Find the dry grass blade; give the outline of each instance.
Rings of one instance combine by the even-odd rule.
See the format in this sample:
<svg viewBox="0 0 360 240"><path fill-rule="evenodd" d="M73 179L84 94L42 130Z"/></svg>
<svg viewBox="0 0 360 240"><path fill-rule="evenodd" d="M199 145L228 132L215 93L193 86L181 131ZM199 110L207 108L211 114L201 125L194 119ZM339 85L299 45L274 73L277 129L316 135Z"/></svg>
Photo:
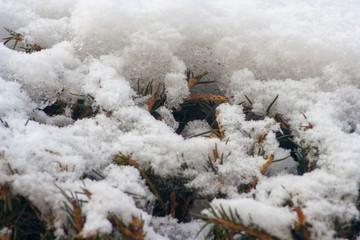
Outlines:
<svg viewBox="0 0 360 240"><path fill-rule="evenodd" d="M84 113L79 117L80 120L83 119L91 114L93 111L92 107L87 107L89 108L86 108Z"/></svg>
<svg viewBox="0 0 360 240"><path fill-rule="evenodd" d="M219 156L217 147L217 143L215 143L215 146L213 150L214 161L215 163L218 158L219 160Z"/></svg>
<svg viewBox="0 0 360 240"><path fill-rule="evenodd" d="M186 200L184 205L182 215L180 221L183 221L185 217L187 212L192 199L191 199L190 195Z"/></svg>
<svg viewBox="0 0 360 240"><path fill-rule="evenodd" d="M44 50L43 49L43 48L37 44L34 44L33 48L33 50L38 51Z"/></svg>
<svg viewBox="0 0 360 240"><path fill-rule="evenodd" d="M80 233L82 231L83 227L83 223L81 213L81 209L77 200L75 199L72 200L73 211L74 219L77 231Z"/></svg>
<svg viewBox="0 0 360 240"><path fill-rule="evenodd" d="M306 218L301 208L299 207L297 207L294 209L297 214L298 220L295 224L294 223L296 235L301 237L301 239L307 240L311 240L310 233L308 230L309 225L310 226L307 222L306 224Z"/></svg>
<svg viewBox="0 0 360 240"><path fill-rule="evenodd" d="M141 219L137 218L133 218L132 221L131 228L135 230L134 239L139 239L137 240L144 239L146 235L143 231L143 226L144 222Z"/></svg>
<svg viewBox="0 0 360 240"><path fill-rule="evenodd" d="M7 183L3 183L5 184L0 185L0 200L2 200L6 201L7 197L10 192L10 188L8 184Z"/></svg>
<svg viewBox="0 0 360 240"><path fill-rule="evenodd" d="M221 139L221 135L218 131L217 129L214 129L210 127L209 130L210 128L210 134L211 132L210 137L211 138L217 138Z"/></svg>
<svg viewBox="0 0 360 240"><path fill-rule="evenodd" d="M274 117L275 121L280 123L280 127L283 129L285 129L285 130L290 132L291 130L290 126L285 122L281 115L277 113Z"/></svg>
<svg viewBox="0 0 360 240"><path fill-rule="evenodd" d="M0 240L10 240L10 233L5 233L4 235L0 235Z"/></svg>
<svg viewBox="0 0 360 240"><path fill-rule="evenodd" d="M297 212L298 222L300 225L304 225L306 220L306 218L301 208L299 207L295 208L295 210L296 214Z"/></svg>
<svg viewBox="0 0 360 240"><path fill-rule="evenodd" d="M177 192L173 191L170 196L171 204L172 202L171 210L171 214L172 218L175 218L175 214L176 208L178 205L178 203L176 201L176 193Z"/></svg>
<svg viewBox="0 0 360 240"><path fill-rule="evenodd" d="M308 120L305 114L303 112L302 114L307 121L308 121L308 125L304 126L303 125L301 126L305 131L309 129L312 129L313 127L313 126Z"/></svg>
<svg viewBox="0 0 360 240"><path fill-rule="evenodd" d="M83 192L88 198L89 200L91 197L92 193L88 190L84 188L81 188ZM94 169L93 171L95 172Z"/></svg>
<svg viewBox="0 0 360 240"><path fill-rule="evenodd" d="M132 240L141 240L145 239L146 233L143 232L143 226L144 222L138 218L134 218L133 217L132 222L128 227L123 224L116 216L113 216L111 219L112 222L118 227L125 237L125 239Z"/></svg>
<svg viewBox="0 0 360 240"><path fill-rule="evenodd" d="M160 82L156 91L152 96L148 102L147 104L148 106L148 111L151 112L151 108L152 110L154 104L155 104L160 88Z"/></svg>
<svg viewBox="0 0 360 240"><path fill-rule="evenodd" d="M44 149L46 150L44 151L57 156L61 156L61 154L59 152L53 151L49 149Z"/></svg>
<svg viewBox="0 0 360 240"><path fill-rule="evenodd" d="M252 105L254 104L252 102L247 95L244 95L246 99L247 99L251 106Z"/></svg>
<svg viewBox="0 0 360 240"><path fill-rule="evenodd" d="M191 101L213 101L224 102L228 102L228 98L220 95L210 94L191 94L189 98L186 100Z"/></svg>
<svg viewBox="0 0 360 240"><path fill-rule="evenodd" d="M273 161L274 159L274 154L271 154L267 159L267 161L263 166L261 170L261 174L264 175Z"/></svg>
<svg viewBox="0 0 360 240"><path fill-rule="evenodd" d="M311 240L310 233L308 229L308 228L312 226L306 222L306 217L302 210L302 208L298 206L296 207L294 207L294 203L292 199L293 198L293 194L288 192L284 186L281 187L289 194L290 199L288 199L287 203L290 207L294 208L295 213L296 212L298 220L293 224L293 228L294 227L291 232L293 236L294 239Z"/></svg>
<svg viewBox="0 0 360 240"><path fill-rule="evenodd" d="M224 138L224 131L218 119L219 114L217 111L216 116L216 123L217 121L220 137L220 139L223 140Z"/></svg>
<svg viewBox="0 0 360 240"><path fill-rule="evenodd" d="M21 41L23 40L23 36L20 34L14 31L4 27L5 30L10 34L12 38L16 40Z"/></svg>
<svg viewBox="0 0 360 240"><path fill-rule="evenodd" d="M12 203L11 198L12 198L10 190L10 185L9 187L8 183L4 183L3 185L0 185L0 200L4 201L3 209L2 209L5 213L8 212L12 212Z"/></svg>
<svg viewBox="0 0 360 240"><path fill-rule="evenodd" d="M206 72L203 73L192 78L188 83L188 88L190 89L200 82L200 81L204 76L208 74L207 70Z"/></svg>
<svg viewBox="0 0 360 240"><path fill-rule="evenodd" d="M154 79L152 79L147 85L145 89L144 95L152 94L153 86Z"/></svg>
<svg viewBox="0 0 360 240"><path fill-rule="evenodd" d="M287 155L286 157L272 161L274 162L272 163L284 161L285 160L289 158L290 156L291 158L291 155Z"/></svg>
<svg viewBox="0 0 360 240"><path fill-rule="evenodd" d="M248 193L253 189L255 188L257 184L259 179L257 178L259 177L255 177L254 181L252 183L245 191L247 193Z"/></svg>
<svg viewBox="0 0 360 240"><path fill-rule="evenodd" d="M52 211L50 211L49 215L49 219L52 227L53 226L54 226L55 221L55 217Z"/></svg>
<svg viewBox="0 0 360 240"><path fill-rule="evenodd" d="M29 206L33 211L37 219L41 222L45 222L40 213L38 209L27 199L28 204Z"/></svg>
<svg viewBox="0 0 360 240"><path fill-rule="evenodd" d="M9 37L7 38L3 38L3 40L5 40L3 44L5 45L10 41L14 38L13 37Z"/></svg>
<svg viewBox="0 0 360 240"><path fill-rule="evenodd" d="M273 105L276 101L278 99L279 95L278 94L268 107L266 111L266 116L268 116L270 112L270 110Z"/></svg>

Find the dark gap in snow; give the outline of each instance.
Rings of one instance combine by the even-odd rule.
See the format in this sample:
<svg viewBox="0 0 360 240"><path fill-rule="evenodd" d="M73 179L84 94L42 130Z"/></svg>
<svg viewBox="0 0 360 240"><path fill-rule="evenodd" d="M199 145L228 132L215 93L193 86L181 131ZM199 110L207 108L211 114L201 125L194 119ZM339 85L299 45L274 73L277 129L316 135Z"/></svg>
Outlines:
<svg viewBox="0 0 360 240"><path fill-rule="evenodd" d="M186 103L181 105L181 109L173 111L173 114L176 121L179 122L179 128L175 131L179 134L182 134L181 133L188 122L195 120L206 120L211 128L216 129L218 129L218 125L216 121L215 112L216 106L218 106L218 103L211 101L200 102L198 101L190 101Z"/></svg>

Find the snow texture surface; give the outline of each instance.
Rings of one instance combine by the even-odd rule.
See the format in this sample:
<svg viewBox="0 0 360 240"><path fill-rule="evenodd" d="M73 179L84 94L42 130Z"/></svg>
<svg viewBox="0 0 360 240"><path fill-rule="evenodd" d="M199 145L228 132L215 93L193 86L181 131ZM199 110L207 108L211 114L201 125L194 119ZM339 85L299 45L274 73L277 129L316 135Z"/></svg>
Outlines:
<svg viewBox="0 0 360 240"><path fill-rule="evenodd" d="M199 219L180 224L170 216L158 217L150 215L156 198L136 167L114 165L112 159L118 153L129 155L144 171L151 168L156 175L166 178L183 177L187 179L185 186L199 198L225 196L225 200L216 198L210 203L214 207L237 210L243 225L257 227L281 239L291 239L291 230L297 220L296 212L285 204L290 198L295 206L303 209L312 239L336 239L335 219L345 224L360 217L356 203L360 180L360 2L356 0L272 1L255 0L227 1L108 0L14 1L0 0L0 38L9 37L3 26L23 34L29 43L40 45L44 50L30 54L10 49L12 42L0 47L0 184L10 183L13 191L27 197L38 207L45 218L53 211L57 236L62 236L68 223L66 214L59 206L66 201L59 188L69 193L78 192L85 188L93 194L83 208L83 213L87 220L81 233L85 236L112 232L112 226L107 215L114 214L126 225L135 217L143 218L147 239L193 239L202 225ZM197 74L208 71L207 79L216 82L202 86L202 93L218 91L230 100L218 106L218 120L223 127L226 141L196 135L210 130L207 121L197 120L188 123L181 135L175 133L179 125L171 114L190 96L185 74L187 67ZM261 150L268 156L274 153L275 160L286 158L291 152L280 147L275 133L280 130L280 124L270 117L257 121L246 121L241 102L247 101L244 94L251 100L254 113L263 115L274 98L279 95L268 116L279 113L285 116L297 143L310 148L309 159L317 164L313 171L300 175L296 174L297 163L290 157L283 161L274 162L263 176L260 172L267 159L251 152ZM48 116L41 110L59 100L75 102L80 95L88 105L99 110L93 117L73 120L67 112L60 116ZM153 79L154 90L161 83L167 101L157 112L163 117L161 121L154 118L147 110L148 97L138 95L138 86L144 87ZM223 163L216 162L216 172L206 170L208 159L213 156L214 144L224 156ZM259 184L247 194L241 187L252 183L256 177ZM94 180L94 170L102 175L102 179ZM264 141L257 145L256 140L265 135ZM9 166L17 172L12 175Z"/></svg>

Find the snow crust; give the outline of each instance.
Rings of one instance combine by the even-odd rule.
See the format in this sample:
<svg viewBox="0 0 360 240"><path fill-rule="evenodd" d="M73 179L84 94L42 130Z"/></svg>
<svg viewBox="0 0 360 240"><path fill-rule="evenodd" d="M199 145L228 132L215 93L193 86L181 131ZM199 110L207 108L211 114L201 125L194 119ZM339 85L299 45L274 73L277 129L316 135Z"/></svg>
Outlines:
<svg viewBox="0 0 360 240"><path fill-rule="evenodd" d="M14 192L28 197L40 210L44 217L54 212L57 237L64 235L63 227L67 225L67 216L60 207L65 200L58 187L68 192L76 192L86 187L93 195L83 208L87 220L82 234L111 233L112 227L107 217L109 213L115 214L125 223L130 223L133 217L141 217L145 222L144 228L148 239L192 239L201 227L198 219L182 225L173 219L150 216L151 207L155 199L138 170L130 166L116 166L112 164L113 156L118 153L129 155L144 169L152 168L155 174L164 177L184 177L188 179L187 187L196 193L197 197L226 195L228 199L214 199L211 206L236 209L245 224L254 225L281 239L291 239L290 230L297 219L294 211L282 205L291 198L296 207L301 207L308 222L313 239L335 239L334 220L346 223L360 218L356 203L360 180L360 26L359 0L276 1L249 0L237 1L171 1L159 0L117 1L113 0L37 1L12 1L0 0L0 28L5 27L24 34L30 43L37 43L46 49L30 54L12 50L0 43L0 185L9 181ZM208 123L200 121L189 122L181 136L174 132L178 125L170 112L177 107L189 96L185 72L188 67L195 73L209 72L207 79L217 81L202 88L205 93L218 89L230 102L218 106L219 120L225 131L226 142L201 136L188 138L205 131ZM311 160L316 161L316 169L301 176L295 174L297 163L290 159L272 164L267 174L261 175L260 170L266 161L263 157L249 154L258 136L266 134L266 138L261 146L267 155L274 154L275 160L289 156L289 151L280 148L275 133L281 128L272 117L257 121L246 121L241 102L246 101L245 94L253 103L253 112L263 115L275 96L280 95L269 114L280 113L287 118L297 142L316 150ZM49 117L40 110L59 99L75 99L74 94L90 97L90 104L100 109L96 116L75 121L68 116ZM164 84L167 101L159 111L164 118L160 122L150 115L143 101L137 99L137 83L144 87L153 78L155 90L159 83ZM225 157L223 164L217 164L217 173L205 170L209 156L213 156L214 144ZM238 190L242 185L251 184L256 176L259 180L257 187L246 194ZM93 169L102 174L105 178L98 181L81 178L85 175L93 175ZM145 197L142 202L136 201L129 192ZM0 38L8 37L6 30L0 30ZM189 169L181 168L186 163Z"/></svg>

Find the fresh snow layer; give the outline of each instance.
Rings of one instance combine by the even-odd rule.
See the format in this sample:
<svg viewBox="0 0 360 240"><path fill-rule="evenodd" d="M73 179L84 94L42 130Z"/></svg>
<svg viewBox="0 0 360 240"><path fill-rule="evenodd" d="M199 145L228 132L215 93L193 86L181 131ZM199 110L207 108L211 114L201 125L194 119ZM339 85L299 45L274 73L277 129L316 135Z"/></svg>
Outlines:
<svg viewBox="0 0 360 240"><path fill-rule="evenodd" d="M313 239L335 239L334 220L346 223L359 218L356 202L360 179L360 26L360 2L355 0L275 1L250 0L236 1L178 1L152 0L124 1L107 0L43 1L14 1L0 0L0 28L6 27L24 35L28 43L36 43L46 49L29 54L0 45L0 184L10 183L14 192L26 196L38 207L46 219L52 211L55 217L56 235L62 236L64 226L68 226L67 217L61 207L65 199L59 189L72 193L88 189L93 195L84 205L83 212L87 219L82 234L110 233L112 229L108 214L115 214L127 225L133 217L142 217L147 239L193 239L201 225L197 219L183 225L172 219L150 216L155 198L135 167L112 165L113 156L119 152L128 155L144 169L152 168L155 174L164 177L182 176L188 179L186 186L200 197L224 194L228 199L215 199L210 204L215 207L237 210L244 224L257 227L281 239L289 239L291 229L297 219L294 210L282 205L291 198L295 205L303 210ZM202 87L202 93L219 92L229 98L229 103L218 106L219 120L225 131L226 142L201 136L191 137L209 129L206 122L197 120L188 123L181 136L174 132L178 125L171 113L172 108L177 108L189 95L185 72L188 67L196 74L208 71L207 80L217 81ZM272 118L256 121L246 121L241 102L246 101L245 95L252 100L254 113L263 114L276 95L280 95L269 114L281 113L288 121L297 142L314 150L311 160L316 161L316 169L301 176L296 175L296 163L291 159L273 163L265 176L261 175L260 170L266 161L263 157L249 154L259 136L267 134L261 147L267 155L274 154L275 160L285 158L290 152L279 147L275 134L281 127ZM100 109L96 116L75 121L67 116L48 117L40 110L58 100L73 101L76 95L86 96L88 103ZM161 83L165 87L166 103L157 112L164 117L161 122L153 118L147 110L147 98L139 99L136 92L138 83L144 88L152 78L154 89ZM217 173L205 170L208 158L213 156L215 142L219 152L225 155L223 164L217 164ZM259 180L257 187L249 193L240 193L239 186L252 183L256 176ZM94 176L94 170L105 178L97 181L82 176ZM8 37L6 30L0 30L0 38ZM141 201L134 199L134 195L143 197ZM184 170L184 164L190 167Z"/></svg>

